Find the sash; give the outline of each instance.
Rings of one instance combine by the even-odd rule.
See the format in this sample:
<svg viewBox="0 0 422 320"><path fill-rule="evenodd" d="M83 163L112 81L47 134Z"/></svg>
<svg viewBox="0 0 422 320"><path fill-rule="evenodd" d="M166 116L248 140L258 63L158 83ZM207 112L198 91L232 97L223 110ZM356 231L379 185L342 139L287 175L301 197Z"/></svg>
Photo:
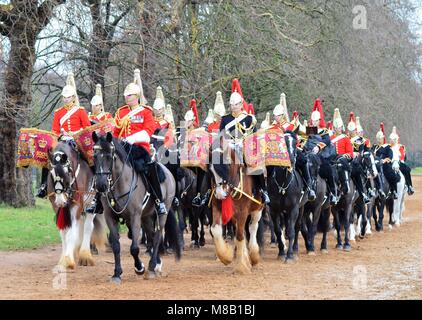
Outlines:
<svg viewBox="0 0 422 320"><path fill-rule="evenodd" d="M240 122L248 116L248 114L246 114L242 113L241 115L230 122L225 126L225 130L228 131L229 131L230 128Z"/></svg>
<svg viewBox="0 0 422 320"><path fill-rule="evenodd" d="M117 126L117 122L116 125L120 130L119 137L120 139L123 134L124 130L126 130L127 125L131 117L135 115L137 113L143 110L143 109L140 108L143 106L138 106L138 107L132 110L120 120L120 126Z"/></svg>
<svg viewBox="0 0 422 320"><path fill-rule="evenodd" d="M336 143L343 138L346 137L345 134L342 134L333 139L332 140L331 142L334 144Z"/></svg>
<svg viewBox="0 0 422 320"><path fill-rule="evenodd" d="M75 106L67 112L60 120L60 127L62 127L65 122L77 111L78 111L79 107L80 106Z"/></svg>

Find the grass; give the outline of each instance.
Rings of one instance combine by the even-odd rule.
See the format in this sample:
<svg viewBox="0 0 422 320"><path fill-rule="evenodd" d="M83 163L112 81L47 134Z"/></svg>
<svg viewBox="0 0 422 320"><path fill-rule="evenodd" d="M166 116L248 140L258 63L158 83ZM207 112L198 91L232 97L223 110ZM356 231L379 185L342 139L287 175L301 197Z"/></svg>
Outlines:
<svg viewBox="0 0 422 320"><path fill-rule="evenodd" d="M411 173L414 174L422 174L422 167L417 167L413 169Z"/></svg>
<svg viewBox="0 0 422 320"><path fill-rule="evenodd" d="M54 221L54 214L49 200L36 199L36 207L21 208L17 209L0 204L0 250L34 249L48 245L60 243L60 236Z"/></svg>

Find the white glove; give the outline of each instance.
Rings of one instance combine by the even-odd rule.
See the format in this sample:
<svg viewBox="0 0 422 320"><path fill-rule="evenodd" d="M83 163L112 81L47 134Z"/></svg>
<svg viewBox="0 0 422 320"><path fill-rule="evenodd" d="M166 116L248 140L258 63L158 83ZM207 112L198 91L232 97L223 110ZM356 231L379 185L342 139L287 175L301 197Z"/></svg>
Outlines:
<svg viewBox="0 0 422 320"><path fill-rule="evenodd" d="M393 170L396 172L398 172L400 168L399 162L398 161L394 161L392 165Z"/></svg>
<svg viewBox="0 0 422 320"><path fill-rule="evenodd" d="M145 142L148 143L150 142L150 138L148 134L145 130L143 130L141 131L136 133L127 137L126 136L126 141L130 144Z"/></svg>
<svg viewBox="0 0 422 320"><path fill-rule="evenodd" d="M319 147L317 146L315 146L312 151L314 154L318 154L319 151Z"/></svg>

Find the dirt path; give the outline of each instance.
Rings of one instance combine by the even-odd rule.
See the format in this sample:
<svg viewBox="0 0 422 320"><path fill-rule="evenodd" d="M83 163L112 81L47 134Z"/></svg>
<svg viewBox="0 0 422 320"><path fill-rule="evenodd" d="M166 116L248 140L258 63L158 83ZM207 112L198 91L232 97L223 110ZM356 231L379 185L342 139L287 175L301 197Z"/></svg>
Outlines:
<svg viewBox="0 0 422 320"><path fill-rule="evenodd" d="M66 289L55 289L53 283L58 279L53 267L59 258L61 247L57 246L30 251L18 252L0 252L0 299L418 299L422 298L422 176L414 176L414 183L418 191L413 197L406 197L405 223L399 228L381 233L375 233L365 239L352 244L352 251L348 253L334 250L335 242L333 236L329 236L329 253L325 255L307 256L303 251L302 241L298 263L287 265L276 259L277 250L267 245L263 257L263 261L248 276L232 275L232 266L225 266L214 259L214 249L208 231L206 246L200 250L186 249L182 261L176 264L172 256L165 256L163 270L168 274L164 278L152 280L144 280L134 274L132 259L129 254L129 243L127 239L122 240L122 264L124 272L121 286L112 285L109 280L114 268L112 253L104 253L96 257L96 267L79 267L73 272L60 275L66 277ZM142 261L147 264L147 257L143 254Z"/></svg>

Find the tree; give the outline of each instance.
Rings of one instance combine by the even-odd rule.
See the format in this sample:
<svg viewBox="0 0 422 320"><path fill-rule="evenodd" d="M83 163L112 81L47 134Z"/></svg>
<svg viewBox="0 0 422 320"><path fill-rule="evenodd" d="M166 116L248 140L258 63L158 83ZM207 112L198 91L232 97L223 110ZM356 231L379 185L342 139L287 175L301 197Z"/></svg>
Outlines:
<svg viewBox="0 0 422 320"><path fill-rule="evenodd" d="M49 22L52 16L54 8L61 4L65 3L65 0L47 0L43 1L33 0L13 0L6 4L0 4L0 33L10 40L10 50L6 68L4 84L5 90L5 103L0 110L0 133L1 149L0 156L1 180L4 188L0 194L0 201L16 207L25 206L34 204L31 186L30 171L16 170L15 165L18 129L27 124L32 99L31 90L31 78L36 57L35 52L35 45L37 36Z"/></svg>

